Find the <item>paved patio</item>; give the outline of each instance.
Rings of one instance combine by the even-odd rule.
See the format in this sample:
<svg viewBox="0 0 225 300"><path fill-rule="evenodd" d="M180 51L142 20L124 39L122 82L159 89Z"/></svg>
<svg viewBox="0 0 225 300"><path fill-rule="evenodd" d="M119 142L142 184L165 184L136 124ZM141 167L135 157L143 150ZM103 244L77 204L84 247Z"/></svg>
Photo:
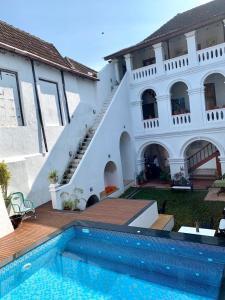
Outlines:
<svg viewBox="0 0 225 300"><path fill-rule="evenodd" d="M82 212L64 212L53 210L51 206L51 201L37 208L37 219L29 219L23 222L20 227L10 234L0 239L0 266L12 260L16 254L30 247L35 243L39 242L60 229L64 226L69 224L77 220L85 220L99 222L122 225L126 223L146 207L149 205L149 201L145 200L114 199L113 199L106 199Z"/></svg>

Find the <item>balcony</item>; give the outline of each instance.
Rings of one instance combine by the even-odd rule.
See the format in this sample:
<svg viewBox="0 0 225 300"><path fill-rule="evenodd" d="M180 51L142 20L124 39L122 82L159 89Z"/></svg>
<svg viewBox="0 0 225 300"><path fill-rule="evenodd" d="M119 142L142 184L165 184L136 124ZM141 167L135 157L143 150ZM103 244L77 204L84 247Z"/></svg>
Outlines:
<svg viewBox="0 0 225 300"><path fill-rule="evenodd" d="M165 71L167 74L174 73L178 71L182 71L188 68L189 64L189 62L188 55L184 55L182 56L167 60L164 63L164 67Z"/></svg>
<svg viewBox="0 0 225 300"><path fill-rule="evenodd" d="M218 61L225 58L225 43L224 43L211 47L201 50L197 51L199 65L204 65Z"/></svg>
<svg viewBox="0 0 225 300"><path fill-rule="evenodd" d="M180 126L189 125L191 122L191 114L189 113L184 113L186 114L172 115L172 122L173 126L179 127Z"/></svg>
<svg viewBox="0 0 225 300"><path fill-rule="evenodd" d="M138 82L145 80L147 80L156 76L157 74L156 64L154 64L152 65L143 67L132 71L132 77L133 81Z"/></svg>
<svg viewBox="0 0 225 300"><path fill-rule="evenodd" d="M143 128L146 130L151 129L155 129L159 127L159 118L153 118L155 119L143 120Z"/></svg>
<svg viewBox="0 0 225 300"><path fill-rule="evenodd" d="M225 108L220 108L222 109L215 109L206 111L206 119L208 123L212 123L217 122L225 121Z"/></svg>
<svg viewBox="0 0 225 300"><path fill-rule="evenodd" d="M201 66L221 61L225 59L225 43L222 43L215 46L209 47L202 50L197 50L197 60L194 65L190 58L190 55L188 54L158 62L158 64L154 64L136 69L131 71L131 83L138 83L153 79L159 76L172 74L184 71L192 67Z"/></svg>

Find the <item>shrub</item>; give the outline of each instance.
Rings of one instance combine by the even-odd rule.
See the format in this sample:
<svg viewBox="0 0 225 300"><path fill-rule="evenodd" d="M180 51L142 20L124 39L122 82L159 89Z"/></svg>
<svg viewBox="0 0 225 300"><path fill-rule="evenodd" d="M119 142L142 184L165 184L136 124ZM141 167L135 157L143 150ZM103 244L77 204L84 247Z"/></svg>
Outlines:
<svg viewBox="0 0 225 300"><path fill-rule="evenodd" d="M7 165L3 160L1 163L0 161L0 186L2 190L3 197L6 202L9 201L9 197L7 193L9 183L11 176L10 172Z"/></svg>

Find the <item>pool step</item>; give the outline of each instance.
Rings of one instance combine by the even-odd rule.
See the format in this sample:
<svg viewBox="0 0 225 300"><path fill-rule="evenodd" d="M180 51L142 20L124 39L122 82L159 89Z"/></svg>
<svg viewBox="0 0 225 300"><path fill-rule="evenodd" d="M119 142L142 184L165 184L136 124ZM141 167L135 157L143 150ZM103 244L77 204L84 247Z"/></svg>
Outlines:
<svg viewBox="0 0 225 300"><path fill-rule="evenodd" d="M159 273L179 279L184 279L185 281L218 286L220 282L218 279L222 274L224 265L212 262L205 262L191 259L186 257L182 257L165 253L161 253L157 251L141 249L130 247L122 247L118 245L114 245L110 242L76 238L68 243L65 251L73 253L79 256L83 259L91 260L92 257L98 257L116 263L129 265L146 271L147 272Z"/></svg>
<svg viewBox="0 0 225 300"><path fill-rule="evenodd" d="M110 243L90 241L75 238L69 242L65 250L62 255L70 259L100 266L101 268L112 270L119 273L127 274L145 280L182 290L195 293L198 291L202 296L209 296L216 299L222 275L223 267L217 264L197 263L191 260L177 258L169 255L164 255L158 254L156 250L154 253L133 248L125 248L118 246L116 247Z"/></svg>

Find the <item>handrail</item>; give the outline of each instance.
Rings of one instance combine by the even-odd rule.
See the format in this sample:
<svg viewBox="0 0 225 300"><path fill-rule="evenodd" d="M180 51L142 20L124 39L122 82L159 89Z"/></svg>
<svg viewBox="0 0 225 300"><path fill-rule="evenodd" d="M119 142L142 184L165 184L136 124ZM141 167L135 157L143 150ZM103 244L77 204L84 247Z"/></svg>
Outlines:
<svg viewBox="0 0 225 300"><path fill-rule="evenodd" d="M188 165L188 169L192 169L202 161L206 159L212 155L216 154L218 151L216 147L213 144L209 143L202 148L198 151L189 157L188 157L187 161Z"/></svg>

